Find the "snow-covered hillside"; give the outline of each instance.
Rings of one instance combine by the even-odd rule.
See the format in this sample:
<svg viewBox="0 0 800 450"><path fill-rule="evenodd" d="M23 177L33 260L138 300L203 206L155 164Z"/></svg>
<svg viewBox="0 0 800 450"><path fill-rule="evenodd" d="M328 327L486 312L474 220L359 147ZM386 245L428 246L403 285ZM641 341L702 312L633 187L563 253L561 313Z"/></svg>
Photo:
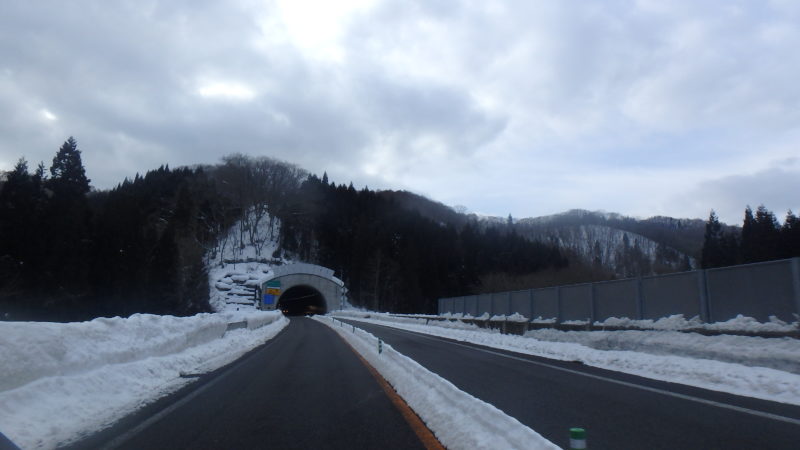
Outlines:
<svg viewBox="0 0 800 450"><path fill-rule="evenodd" d="M626 217L616 213L580 210L572 210L564 213L533 218L528 218L512 221L515 231L533 240L553 243L581 258L585 263L606 268L621 277L628 277L693 269L698 266L694 256L702 244L703 222L695 219L677 219L666 217L655 217L643 220ZM504 226L509 220L496 217L480 217L481 222L490 226Z"/></svg>
<svg viewBox="0 0 800 450"><path fill-rule="evenodd" d="M287 264L294 262L275 251L279 246L280 220L269 217L250 226L245 218L237 222L222 236L213 253L207 255L210 292L209 302L216 312L253 306L255 300L254 291L260 281L271 276L273 266Z"/></svg>
<svg viewBox="0 0 800 450"><path fill-rule="evenodd" d="M588 263L601 265L610 269L620 276L648 275L654 273L654 268L659 265L676 271L682 269L689 270L695 268L696 264L693 259L644 236L603 225L578 225L576 226L546 227L526 229L525 234L532 239L556 243L561 248L567 249L580 256Z"/></svg>

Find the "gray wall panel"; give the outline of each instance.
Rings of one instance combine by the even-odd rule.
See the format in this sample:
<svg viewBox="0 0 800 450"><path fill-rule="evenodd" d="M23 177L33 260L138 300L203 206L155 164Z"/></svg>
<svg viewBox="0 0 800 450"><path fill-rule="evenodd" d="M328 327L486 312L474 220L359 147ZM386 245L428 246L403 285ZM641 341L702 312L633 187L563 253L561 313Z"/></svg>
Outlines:
<svg viewBox="0 0 800 450"><path fill-rule="evenodd" d="M462 314L466 312L465 307L465 297L459 297L454 299L454 313L460 313Z"/></svg>
<svg viewBox="0 0 800 450"><path fill-rule="evenodd" d="M600 283L595 283L595 321L602 321L611 317L616 317L620 318L625 317L633 319L637 318L637 311L638 279L623 280Z"/></svg>
<svg viewBox="0 0 800 450"><path fill-rule="evenodd" d="M792 322L795 309L791 265L791 260L707 270L707 281L712 322L725 321L735 317L739 314L757 319L762 322L768 321L771 314L782 320Z"/></svg>
<svg viewBox="0 0 800 450"><path fill-rule="evenodd" d="M643 315L645 319L651 319L655 320L677 314L683 314L687 319L701 315L699 284L699 272L695 271L652 277L645 277L642 281L642 291L644 306Z"/></svg>
<svg viewBox="0 0 800 450"><path fill-rule="evenodd" d="M510 310L509 299L510 292L493 293L493 315L508 315L512 312Z"/></svg>
<svg viewBox="0 0 800 450"><path fill-rule="evenodd" d="M591 284L564 286L560 288L561 300L560 298L561 314L561 321L574 320L586 320L592 317L592 313L591 298L592 288Z"/></svg>
<svg viewBox="0 0 800 450"><path fill-rule="evenodd" d="M465 314L469 314L475 316L477 315L478 305L478 300L477 296L470 296L465 298L466 309Z"/></svg>
<svg viewBox="0 0 800 450"><path fill-rule="evenodd" d="M534 304L533 308L532 319L540 317L543 319L557 319L559 315L558 300L558 288L553 287L551 288L536 289L533 293L534 297Z"/></svg>
<svg viewBox="0 0 800 450"><path fill-rule="evenodd" d="M479 294L478 297L478 308L476 316L480 316L486 313L492 314L491 294Z"/></svg>
<svg viewBox="0 0 800 450"><path fill-rule="evenodd" d="M518 313L532 320L532 316L531 303L530 298L531 298L529 289L524 291L515 291L511 293L511 310L509 314Z"/></svg>

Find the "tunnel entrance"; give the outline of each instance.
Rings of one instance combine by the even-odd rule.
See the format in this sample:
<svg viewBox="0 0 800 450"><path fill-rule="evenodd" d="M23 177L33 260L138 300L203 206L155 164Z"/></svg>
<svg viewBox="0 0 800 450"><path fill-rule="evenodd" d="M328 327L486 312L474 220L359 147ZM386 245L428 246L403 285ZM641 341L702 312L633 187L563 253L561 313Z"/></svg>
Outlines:
<svg viewBox="0 0 800 450"><path fill-rule="evenodd" d="M300 285L289 288L281 295L278 301L278 308L286 315L291 316L313 314L323 314L327 313L327 304L323 295L316 289L312 287L304 285Z"/></svg>

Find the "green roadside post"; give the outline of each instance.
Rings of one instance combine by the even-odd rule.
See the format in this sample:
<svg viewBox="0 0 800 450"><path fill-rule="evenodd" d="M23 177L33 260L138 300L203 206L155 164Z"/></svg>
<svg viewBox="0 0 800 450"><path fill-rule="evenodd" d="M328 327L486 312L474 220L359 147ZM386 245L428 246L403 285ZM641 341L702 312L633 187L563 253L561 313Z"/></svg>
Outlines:
<svg viewBox="0 0 800 450"><path fill-rule="evenodd" d="M378 351L380 355L382 352L382 341L380 338L378 341Z"/></svg>
<svg viewBox="0 0 800 450"><path fill-rule="evenodd" d="M586 433L585 429L581 428L570 428L570 450L582 450L587 449Z"/></svg>

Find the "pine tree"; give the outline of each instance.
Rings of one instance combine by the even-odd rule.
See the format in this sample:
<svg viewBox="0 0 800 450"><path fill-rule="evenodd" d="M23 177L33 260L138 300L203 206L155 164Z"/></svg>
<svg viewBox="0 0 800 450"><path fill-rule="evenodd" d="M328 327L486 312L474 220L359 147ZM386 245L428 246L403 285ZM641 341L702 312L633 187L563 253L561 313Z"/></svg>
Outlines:
<svg viewBox="0 0 800 450"><path fill-rule="evenodd" d="M86 177L81 158L81 152L77 147L77 142L73 137L69 137L61 147L54 158L50 169L51 175L51 185L54 190L78 196L87 194L90 189L90 180Z"/></svg>
<svg viewBox="0 0 800 450"><path fill-rule="evenodd" d="M743 262L746 263L755 262L758 251L757 246L756 230L757 228L755 219L751 208L748 204L746 208L742 227L741 238L741 251Z"/></svg>
<svg viewBox="0 0 800 450"><path fill-rule="evenodd" d="M780 241L781 257L785 258L796 257L800 257L800 219L789 209L780 233Z"/></svg>
<svg viewBox="0 0 800 450"><path fill-rule="evenodd" d="M89 273L91 248L90 231L90 213L86 195L90 189L81 158L81 153L74 138L70 137L60 148L54 158L50 170L51 176L45 185L53 192L48 204L45 238L47 242L49 253L44 272L44 276L53 288L50 292L59 299L69 298L75 301L85 297L90 292Z"/></svg>
<svg viewBox="0 0 800 450"><path fill-rule="evenodd" d="M705 229L704 242L701 254L701 267L706 268L718 267L721 265L722 243L722 228L715 211L711 210Z"/></svg>

